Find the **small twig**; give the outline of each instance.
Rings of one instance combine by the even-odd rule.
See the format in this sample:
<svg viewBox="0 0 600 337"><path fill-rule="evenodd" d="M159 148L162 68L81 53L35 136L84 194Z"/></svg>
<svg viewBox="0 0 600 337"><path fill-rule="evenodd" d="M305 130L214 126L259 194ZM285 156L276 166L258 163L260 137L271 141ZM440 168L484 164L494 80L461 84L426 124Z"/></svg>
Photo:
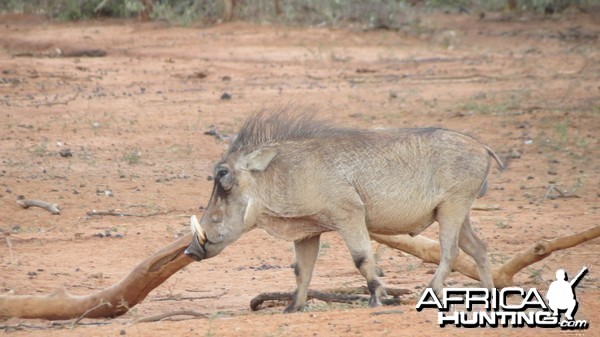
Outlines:
<svg viewBox="0 0 600 337"><path fill-rule="evenodd" d="M76 50L68 51L61 54L58 56L65 57L103 57L107 55L106 51L102 49L78 49Z"/></svg>
<svg viewBox="0 0 600 337"><path fill-rule="evenodd" d="M56 215L60 214L60 210L57 204L51 204L46 202L35 200L26 200L23 196L19 196L17 200L17 204L23 208L26 209L30 207L39 207L45 209L51 213Z"/></svg>
<svg viewBox="0 0 600 337"><path fill-rule="evenodd" d="M228 135L220 133L215 126L209 130L204 132L205 136L206 135L214 136L217 140L219 140L227 142L232 139L232 137Z"/></svg>
<svg viewBox="0 0 600 337"><path fill-rule="evenodd" d="M374 316L392 314L403 314L403 311L399 309L387 309L389 310L384 310L371 313L370 315Z"/></svg>
<svg viewBox="0 0 600 337"><path fill-rule="evenodd" d="M478 211L492 211L501 210L501 207L498 205L489 205L486 204L482 205L474 205L470 208L473 210Z"/></svg>
<svg viewBox="0 0 600 337"><path fill-rule="evenodd" d="M136 213L126 213L116 210L100 211L92 210L94 211L90 211L86 212L86 215L91 216L120 216L125 217L123 216L136 217L148 217L155 216L161 214L165 214L169 212L155 212L146 214Z"/></svg>
<svg viewBox="0 0 600 337"><path fill-rule="evenodd" d="M9 235L11 233L6 233L5 235L5 239L9 249L10 258L11 260L11 264L15 263L14 262L14 258L12 248L12 242Z"/></svg>
<svg viewBox="0 0 600 337"><path fill-rule="evenodd" d="M204 299L219 298L228 293L225 291L221 293L216 295L198 296L183 296L177 295L152 299L152 301L182 301L187 300Z"/></svg>
<svg viewBox="0 0 600 337"><path fill-rule="evenodd" d="M109 302L102 302L87 310L79 317L72 323L72 326L75 326L84 318L90 313L95 310L105 305L109 307L112 307L112 304Z"/></svg>
<svg viewBox="0 0 600 337"><path fill-rule="evenodd" d="M38 107L43 106L63 105L67 106L70 102L78 98L78 97L80 93L78 90L72 97L67 99L63 101L48 102L36 104L31 104L30 106Z"/></svg>
<svg viewBox="0 0 600 337"><path fill-rule="evenodd" d="M4 330L6 332L13 330L17 331L20 330L27 330L25 329L35 330L61 329L71 325L53 321L46 324L38 324L20 323L16 325L0 325L0 330ZM93 326L109 325L113 322L86 322L82 323L78 325Z"/></svg>
<svg viewBox="0 0 600 337"><path fill-rule="evenodd" d="M572 193L567 193L562 191L553 184L550 184L547 189L545 195L544 194L543 200L545 200L549 198L551 199L560 198L580 198L580 196L576 194ZM559 196L554 196L550 194L554 191L557 192Z"/></svg>
<svg viewBox="0 0 600 337"><path fill-rule="evenodd" d="M177 311L165 313L153 316L144 317L139 319L135 321L135 323L150 322L156 322L164 320L173 316L178 316L183 315L188 316L208 318L208 315L199 312L188 310L179 310L181 311Z"/></svg>
<svg viewBox="0 0 600 337"><path fill-rule="evenodd" d="M207 289L183 289L187 292L195 292L199 293L198 292L202 293L211 292L211 290ZM189 218L190 217L189 215L185 215L185 217Z"/></svg>

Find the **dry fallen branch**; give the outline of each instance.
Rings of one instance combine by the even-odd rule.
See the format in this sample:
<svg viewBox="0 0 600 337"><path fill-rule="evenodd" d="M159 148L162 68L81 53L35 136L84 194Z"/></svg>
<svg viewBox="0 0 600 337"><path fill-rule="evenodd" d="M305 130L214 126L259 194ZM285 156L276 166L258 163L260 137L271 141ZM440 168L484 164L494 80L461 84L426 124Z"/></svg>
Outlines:
<svg viewBox="0 0 600 337"><path fill-rule="evenodd" d="M221 293L216 295L196 296L186 296L176 295L164 297L161 297L152 299L152 301L184 301L189 300L206 299L210 299L219 298L228 293L226 292L228 291L224 291Z"/></svg>
<svg viewBox="0 0 600 337"><path fill-rule="evenodd" d="M14 295L10 294L0 295L0 317L40 318L54 320L76 319L75 325L83 318L115 317L123 314L145 298L147 294L177 271L195 260L183 254L188 245L193 239L193 235L188 233L144 260L117 284L93 294L84 296L74 296L61 289L45 296ZM600 236L600 226L596 226L585 231L564 237L539 242L531 248L519 253L505 263L493 269L493 276L496 287L500 288L512 285L514 275L524 268L549 256L552 252L572 247ZM372 238L379 242L411 254L427 262L438 263L440 255L439 242L422 236L390 236L371 234ZM366 288L362 287L349 291L334 290L336 293L309 291L308 297L328 302L352 303L359 301L368 301L367 297L355 293L366 293ZM478 279L477 266L462 251L452 269L474 279ZM252 300L251 307L254 311L266 300L291 300L293 293L268 293L259 295ZM408 292L404 290L385 289L390 295L400 297ZM399 298L387 299L383 304L399 304Z"/></svg>
<svg viewBox="0 0 600 337"><path fill-rule="evenodd" d="M168 211L160 212L154 212L145 214L141 213L129 213L123 212L119 210L115 210L99 211L94 210L86 212L87 217L88 216L117 216L126 217L124 216L131 217L149 217L168 213Z"/></svg>
<svg viewBox="0 0 600 337"><path fill-rule="evenodd" d="M593 239L600 236L600 225L578 233L571 235L538 242L532 247L519 253L506 262L499 266L493 267L493 275L494 283L497 288L501 288L513 285L513 279L514 275L524 268L549 256L552 252L572 247ZM391 236L372 234L371 238L378 242L403 251L415 256L426 262L439 264L440 256L440 247L437 241L421 236L411 237L407 235ZM478 270L476 265L465 253L461 251L453 266L453 270L458 272L475 280L479 280Z"/></svg>
<svg viewBox="0 0 600 337"><path fill-rule="evenodd" d="M580 196L576 194L562 191L553 184L551 184L547 189L545 194L543 198L543 200L549 199L566 198L580 198ZM552 192L557 192L558 196L552 194Z"/></svg>
<svg viewBox="0 0 600 337"><path fill-rule="evenodd" d="M48 106L48 107L56 105L63 105L68 106L68 104L78 98L78 97L80 93L78 90L73 96L62 101L45 102L41 102L28 105L38 108L36 107L44 106Z"/></svg>
<svg viewBox="0 0 600 337"><path fill-rule="evenodd" d="M10 237L10 233L6 233L4 234L7 245L9 249L9 253L11 262L11 264L14 263L14 257L12 249L12 241Z"/></svg>
<svg viewBox="0 0 600 337"><path fill-rule="evenodd" d="M480 204L476 204L471 207L471 210L480 211L494 211L499 210L502 208L498 205Z"/></svg>
<svg viewBox="0 0 600 337"><path fill-rule="evenodd" d="M208 315L199 312L188 310L181 310L179 311L175 311L147 317L141 318L135 321L136 323L151 322L155 322L162 321L174 316L185 316L200 317L207 318Z"/></svg>
<svg viewBox="0 0 600 337"><path fill-rule="evenodd" d="M312 290L308 290L308 300L315 299L327 302L348 303L367 302L369 301L369 297L358 294L368 294L366 287L360 287L358 288L352 288L348 290L344 289L337 289L332 292L323 292ZM251 300L250 306L253 311L259 310L261 305L266 301L291 301L293 297L294 292L271 292L267 293L262 293L258 295ZM397 305L401 303L398 297L410 293L410 291L405 289L396 289L386 288L386 292L394 298L386 298L382 300L382 304L387 305Z"/></svg>
<svg viewBox="0 0 600 337"><path fill-rule="evenodd" d="M29 330L38 330L59 329L72 328L72 324L63 322L53 322L55 321L43 324L33 324L22 322L15 325L0 325L0 330L3 330L5 332L9 332ZM79 325L92 326L98 326L109 325L113 322L99 322L80 322Z"/></svg>
<svg viewBox="0 0 600 337"><path fill-rule="evenodd" d="M183 253L193 238L190 232L144 260L119 282L113 286L92 294L83 296L70 295L64 289L60 289L51 294L44 296L12 295L0 295L0 317L40 318L54 320L77 319L81 317L91 318L106 317L115 317L123 314L145 298L147 294L180 269L194 261Z"/></svg>
<svg viewBox="0 0 600 337"><path fill-rule="evenodd" d="M39 207L45 209L51 213L56 215L60 214L60 210L57 204L53 204L37 200L28 200L23 197L25 196L19 196L17 200L17 204L23 208L26 209L30 207Z"/></svg>

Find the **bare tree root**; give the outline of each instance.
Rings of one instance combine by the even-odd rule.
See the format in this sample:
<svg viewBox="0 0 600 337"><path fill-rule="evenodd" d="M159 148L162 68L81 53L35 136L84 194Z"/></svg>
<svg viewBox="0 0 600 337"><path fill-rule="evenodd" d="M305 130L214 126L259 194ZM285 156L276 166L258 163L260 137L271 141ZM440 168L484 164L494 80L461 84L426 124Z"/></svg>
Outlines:
<svg viewBox="0 0 600 337"><path fill-rule="evenodd" d="M494 283L497 288L501 288L514 285L513 276L523 269L549 256L552 252L565 249L570 248L600 236L600 226L596 226L587 230L574 234L549 240L540 241L530 248L519 253L503 264L493 268L493 277ZM440 260L440 247L437 241L421 236L411 237L407 235L393 236L371 234L372 239L393 248L406 252L419 258L425 262L434 263L438 264ZM479 280L478 270L476 264L465 253L461 251L453 266L453 270L458 272L472 279Z"/></svg>
<svg viewBox="0 0 600 337"><path fill-rule="evenodd" d="M60 210L57 204L53 204L42 201L36 200L26 200L23 196L19 196L17 199L17 204L23 208L26 209L30 207L39 207L44 209L55 215L60 214Z"/></svg>
<svg viewBox="0 0 600 337"><path fill-rule="evenodd" d="M336 289L330 292L324 292L312 290L308 290L307 300L316 299L326 302L349 303L368 302L369 298L359 294L368 294L368 291L366 287L358 287L360 288ZM294 294L293 292L271 292L267 293L261 293L252 299L250 305L252 311L257 311L265 301L291 301ZM403 289L396 289L386 288L386 292L394 298L382 298L382 305L396 305L400 304L399 296L411 293L409 290Z"/></svg>
<svg viewBox="0 0 600 337"><path fill-rule="evenodd" d="M117 284L93 294L82 296L70 295L64 289L60 289L51 294L43 296L15 295L0 295L0 317L39 318L53 320L79 319L86 318L113 317L125 314L128 310L144 299L146 295L180 269L195 261L183 253L193 238L190 232L144 260Z"/></svg>

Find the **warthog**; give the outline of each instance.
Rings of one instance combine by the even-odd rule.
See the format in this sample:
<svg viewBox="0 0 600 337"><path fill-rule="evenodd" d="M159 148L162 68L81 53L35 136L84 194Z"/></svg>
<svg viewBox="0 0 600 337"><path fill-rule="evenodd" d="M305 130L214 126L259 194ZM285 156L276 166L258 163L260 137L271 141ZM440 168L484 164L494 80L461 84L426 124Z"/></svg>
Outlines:
<svg viewBox="0 0 600 337"><path fill-rule="evenodd" d="M305 307L308 287L319 250L321 233L337 230L349 249L356 266L367 281L371 306L379 306L385 291L376 274L376 264L371 249L369 233L389 235L402 234L418 235L435 221L439 223L439 238L441 246L441 262L429 286L439 293L459 251L458 246L476 261L483 287L494 288L485 245L471 228L469 213L474 200L485 193L492 158L502 167L501 162L493 151L472 137L455 132L437 128L365 130L341 128L315 120L310 116L296 116L281 112L272 114L257 113L248 119L214 170L215 181L210 201L199 224L195 226L196 237L185 252L197 260L214 257L243 234L255 228L262 228L272 235L294 242L296 257L295 271L297 286L292 302L284 312L301 311Z"/></svg>

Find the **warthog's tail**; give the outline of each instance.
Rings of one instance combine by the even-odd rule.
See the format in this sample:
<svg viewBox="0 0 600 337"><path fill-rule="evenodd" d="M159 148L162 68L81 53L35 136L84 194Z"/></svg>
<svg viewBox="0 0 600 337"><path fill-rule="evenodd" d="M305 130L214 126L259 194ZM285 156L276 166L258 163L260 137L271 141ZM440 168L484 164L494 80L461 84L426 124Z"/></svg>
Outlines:
<svg viewBox="0 0 600 337"><path fill-rule="evenodd" d="M495 160L498 166L500 171L504 171L505 167L504 165L496 153L491 149L485 145L483 145L486 150L491 157ZM477 198L483 197L486 193L488 189L488 181L486 177L480 189L479 194Z"/></svg>
<svg viewBox="0 0 600 337"><path fill-rule="evenodd" d="M497 163L500 170L501 171L502 171L506 168L505 167L501 160L495 152L487 146L485 145L483 145L485 149L486 149L488 153L496 162Z"/></svg>

